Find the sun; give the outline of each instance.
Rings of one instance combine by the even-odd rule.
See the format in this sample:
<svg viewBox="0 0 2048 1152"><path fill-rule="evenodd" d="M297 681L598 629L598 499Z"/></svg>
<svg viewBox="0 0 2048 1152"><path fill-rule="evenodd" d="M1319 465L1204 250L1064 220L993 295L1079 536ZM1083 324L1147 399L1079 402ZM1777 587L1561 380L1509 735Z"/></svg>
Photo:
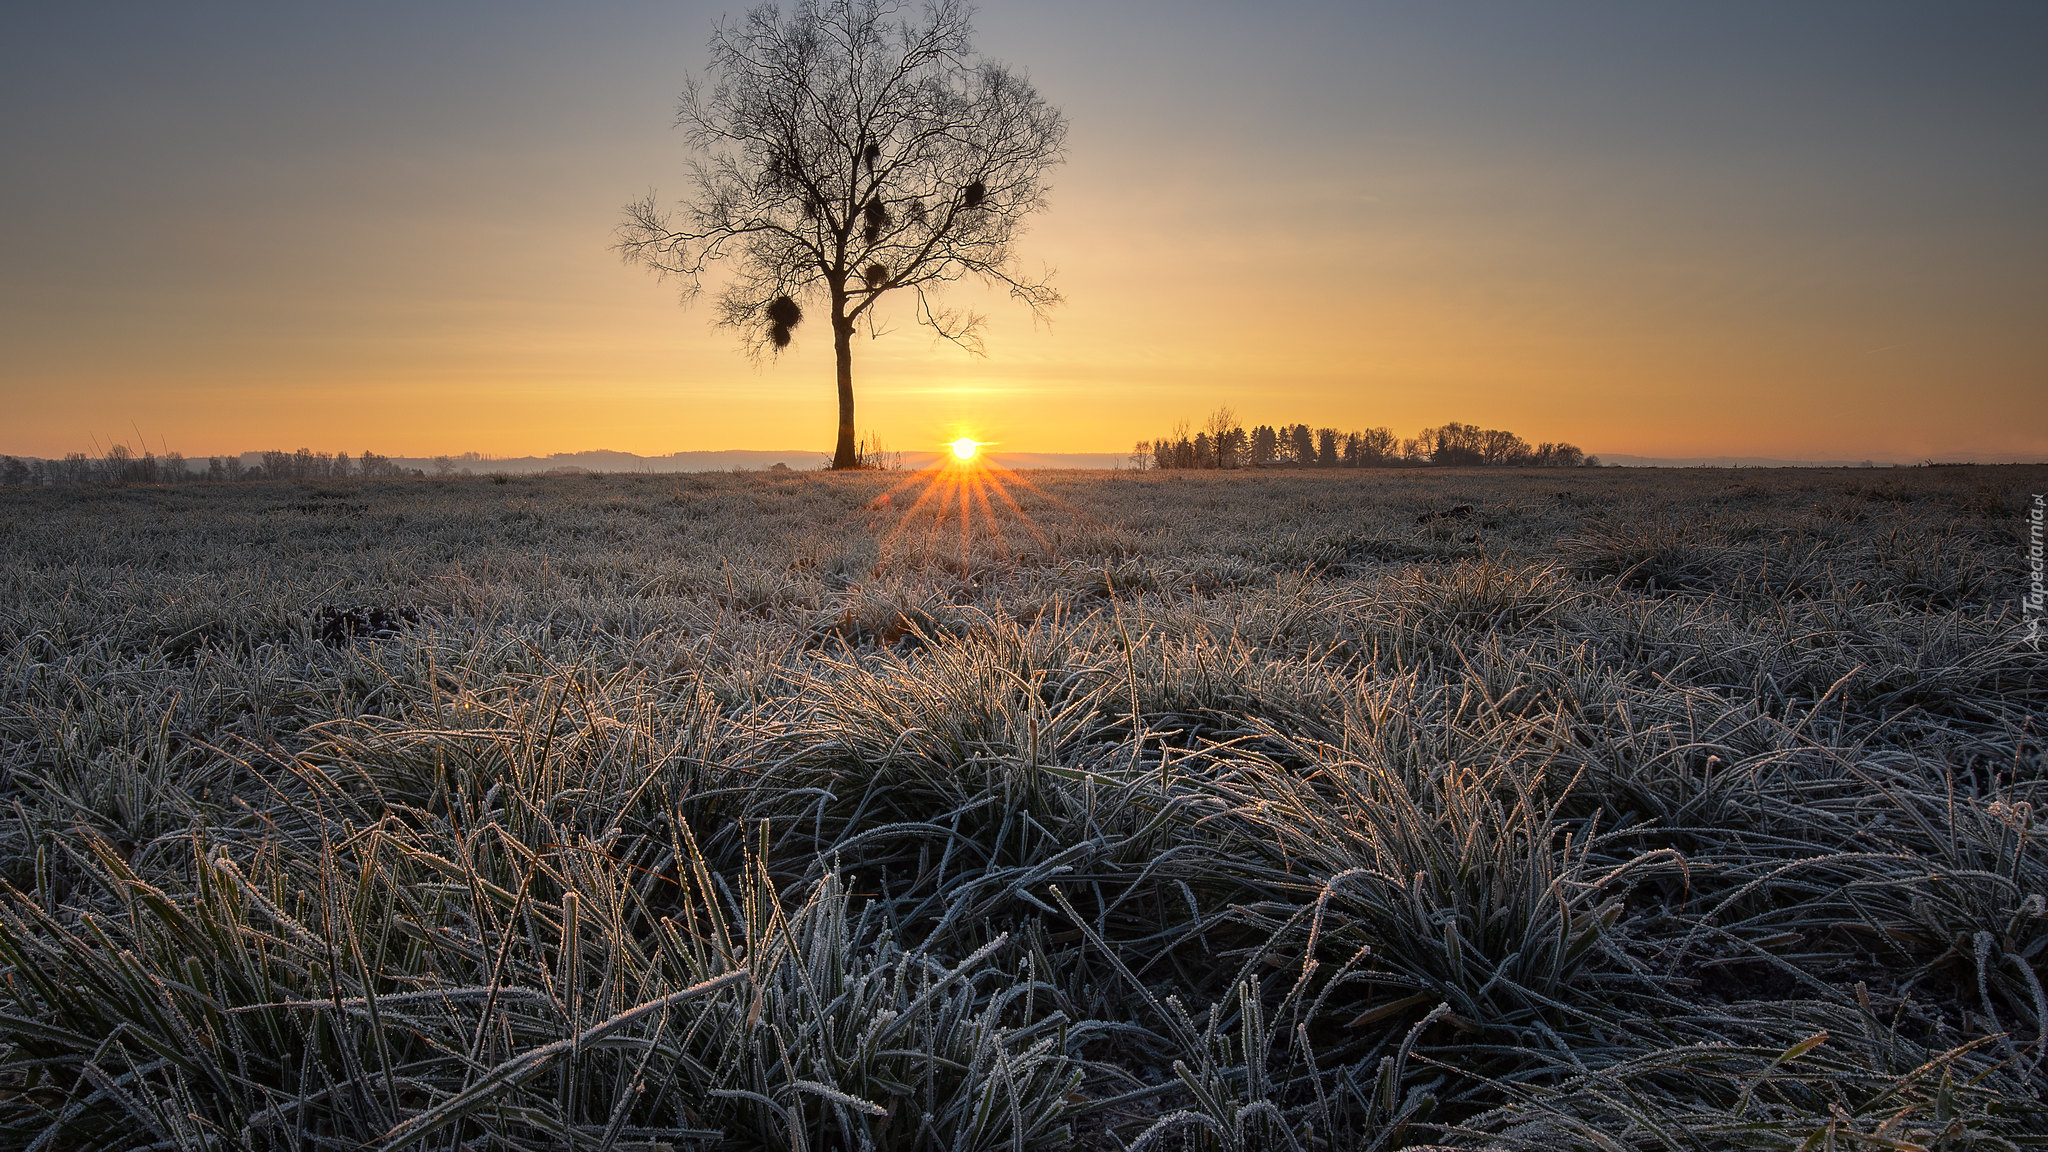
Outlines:
<svg viewBox="0 0 2048 1152"><path fill-rule="evenodd" d="M881 529L886 519L893 519L877 540L884 565L906 552L912 563L932 564L957 541L957 571L964 574L975 570L975 540L984 539L987 550L1004 559L1015 558L1008 528L1027 532L1038 549L1049 556L1057 551L1057 542L1039 528L1013 488L1068 513L1086 518L1084 514L981 451L998 443L964 436L941 446L948 451L925 468L902 478L868 503L867 511L878 514L867 526ZM907 506L895 504L895 497L909 489L920 489Z"/></svg>

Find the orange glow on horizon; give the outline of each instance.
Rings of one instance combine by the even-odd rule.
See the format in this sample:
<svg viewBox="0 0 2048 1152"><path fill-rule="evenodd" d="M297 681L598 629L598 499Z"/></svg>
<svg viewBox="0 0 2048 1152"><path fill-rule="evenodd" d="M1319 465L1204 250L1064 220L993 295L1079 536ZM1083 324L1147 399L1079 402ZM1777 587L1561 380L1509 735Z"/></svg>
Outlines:
<svg viewBox="0 0 2048 1152"><path fill-rule="evenodd" d="M1389 430L1402 439L1453 420L1615 456L1897 461L2048 457L2048 241L2034 62L2016 46L2039 39L2031 8L1866 20L1846 39L1830 18L1782 19L1765 6L1671 5L1620 21L1593 7L1537 25L1480 18L1462 5L1299 5L1283 20L1213 5L1159 41L1150 9L988 6L975 40L995 57L1034 67L1071 129L1068 154L1010 254L1020 271L1053 270L1061 306L1042 316L976 276L877 296L850 366L855 427L949 464L1082 452L1113 459L1228 405L1243 424ZM58 460L120 444L190 459L273 450L404 456L767 451L822 464L840 430L836 341L816 315L783 350L754 357L759 331L726 327L714 302L737 265L722 263L698 285L662 282L612 249L620 202L650 190L663 208L691 198L693 148L673 131L673 89L701 69L709 12L691 4L594 22L540 10L476 38L446 13L417 24L301 5L219 35L96 18L85 6L43 5L11 78L40 96L10 145L0 252L0 454ZM977 355L927 328L933 306L976 321ZM965 460L949 445L980 433L1005 437ZM1075 44L1154 46L1138 56ZM165 67L127 68L136 50Z"/></svg>

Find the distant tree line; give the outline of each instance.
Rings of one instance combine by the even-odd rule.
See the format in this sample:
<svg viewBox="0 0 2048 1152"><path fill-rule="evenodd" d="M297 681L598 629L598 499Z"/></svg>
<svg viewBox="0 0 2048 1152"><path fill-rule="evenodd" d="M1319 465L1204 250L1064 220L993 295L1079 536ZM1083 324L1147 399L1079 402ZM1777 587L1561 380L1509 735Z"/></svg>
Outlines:
<svg viewBox="0 0 2048 1152"><path fill-rule="evenodd" d="M1260 425L1246 432L1228 406L1213 412L1201 428L1191 430L1187 421L1180 421L1166 437L1136 443L1130 460L1139 469L1228 469L1270 467L1525 466L1566 467L1598 466L1599 459L1566 442L1544 442L1532 445L1513 432L1454 422L1424 429L1415 437L1401 440L1386 426L1347 432L1330 427L1312 428L1308 424Z"/></svg>
<svg viewBox="0 0 2048 1152"><path fill-rule="evenodd" d="M209 481L219 482L276 479L315 480L354 478L391 478L424 476L424 471L399 467L388 457L367 451L352 459L348 453L318 453L302 448L295 452L269 451L260 453L260 464L245 465L240 455L188 459L176 451L157 455L145 449L139 452L117 443L99 457L74 452L59 460L25 459L0 455L0 486L23 487L78 485L156 484ZM437 473L453 472L452 461L445 457L437 460Z"/></svg>

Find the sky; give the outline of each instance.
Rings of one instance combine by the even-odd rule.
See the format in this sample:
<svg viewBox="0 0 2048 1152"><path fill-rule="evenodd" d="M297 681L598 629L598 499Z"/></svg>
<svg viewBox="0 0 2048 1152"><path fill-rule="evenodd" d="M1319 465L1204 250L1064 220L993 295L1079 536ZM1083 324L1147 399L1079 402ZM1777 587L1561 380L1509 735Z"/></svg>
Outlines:
<svg viewBox="0 0 2048 1152"><path fill-rule="evenodd" d="M921 449L964 435L1020 451L1120 451L1226 403L1245 421L1415 430L1454 419L1615 454L1912 460L2048 456L2048 4L1713 2L1126 3L989 0L975 17L979 50L1022 70L1069 121L1067 161L1017 251L1026 268L1051 267L1066 302L1043 324L999 297L956 296L991 312L984 358L936 341L900 307L854 349L858 424L892 448ZM625 202L688 192L676 96L702 66L720 3L83 3L0 8L0 453L55 456L121 441L194 456L273 448L421 455L829 447L836 422L830 345L820 326L762 365L741 354L735 334L609 249Z"/></svg>

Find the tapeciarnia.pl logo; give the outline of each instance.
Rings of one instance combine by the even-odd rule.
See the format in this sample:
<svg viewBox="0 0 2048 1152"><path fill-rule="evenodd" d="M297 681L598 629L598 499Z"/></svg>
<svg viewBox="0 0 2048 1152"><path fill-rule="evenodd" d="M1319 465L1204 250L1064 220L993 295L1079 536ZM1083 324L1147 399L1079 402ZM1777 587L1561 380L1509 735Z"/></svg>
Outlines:
<svg viewBox="0 0 2048 1152"><path fill-rule="evenodd" d="M2044 512L2048 512L2043 494L2035 493L2032 498L2028 514L2029 542L2027 554L2030 578L2028 590L2022 599L2023 614L2027 627L2027 639L2036 649L2040 647L2044 609Z"/></svg>

